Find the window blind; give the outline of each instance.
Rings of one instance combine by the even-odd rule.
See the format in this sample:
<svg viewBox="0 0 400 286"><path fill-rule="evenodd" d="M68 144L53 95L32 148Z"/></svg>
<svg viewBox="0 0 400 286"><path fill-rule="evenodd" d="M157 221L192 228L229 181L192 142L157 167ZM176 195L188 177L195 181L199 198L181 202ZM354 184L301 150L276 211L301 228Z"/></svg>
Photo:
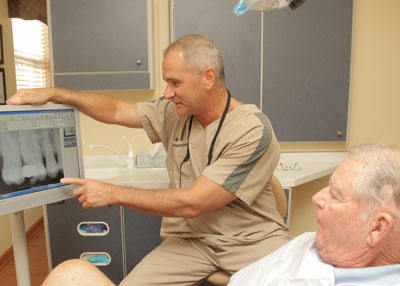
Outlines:
<svg viewBox="0 0 400 286"><path fill-rule="evenodd" d="M51 84L49 56L48 31L47 25L35 20L31 21L27 21L19 19L12 19L14 51L16 74L17 89L26 88L32 88L49 87Z"/></svg>

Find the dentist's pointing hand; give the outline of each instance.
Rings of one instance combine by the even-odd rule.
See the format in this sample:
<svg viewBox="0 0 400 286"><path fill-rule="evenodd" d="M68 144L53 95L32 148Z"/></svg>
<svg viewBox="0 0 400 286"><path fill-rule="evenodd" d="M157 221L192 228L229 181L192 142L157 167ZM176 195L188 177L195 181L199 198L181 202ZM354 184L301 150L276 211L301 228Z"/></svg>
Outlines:
<svg viewBox="0 0 400 286"><path fill-rule="evenodd" d="M97 180L76 178L62 178L60 183L67 184L73 184L78 186L78 188L74 190L73 194L77 198L84 208L100 207L109 206L113 204L113 195L116 186L98 181Z"/></svg>

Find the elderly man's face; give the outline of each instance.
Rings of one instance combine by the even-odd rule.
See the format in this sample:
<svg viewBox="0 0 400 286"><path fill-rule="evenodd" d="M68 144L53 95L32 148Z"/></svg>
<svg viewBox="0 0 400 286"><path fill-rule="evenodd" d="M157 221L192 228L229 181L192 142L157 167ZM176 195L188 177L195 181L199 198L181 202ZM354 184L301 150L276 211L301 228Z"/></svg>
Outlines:
<svg viewBox="0 0 400 286"><path fill-rule="evenodd" d="M316 243L321 257L325 262L338 267L362 267L365 262L365 255L366 251L369 247L367 243L368 229L368 222L360 219L360 210L356 201L354 200L352 191L353 181L359 174L365 171L365 164L362 162L350 156L342 162L331 177L329 186L315 194L312 201L318 207L317 214L318 230L316 236Z"/></svg>

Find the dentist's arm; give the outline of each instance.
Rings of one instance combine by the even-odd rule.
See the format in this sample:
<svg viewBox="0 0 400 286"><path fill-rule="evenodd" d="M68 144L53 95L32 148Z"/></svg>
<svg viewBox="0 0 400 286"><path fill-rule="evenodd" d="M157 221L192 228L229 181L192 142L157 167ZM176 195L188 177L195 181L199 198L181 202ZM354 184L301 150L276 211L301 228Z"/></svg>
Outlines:
<svg viewBox="0 0 400 286"><path fill-rule="evenodd" d="M226 205L237 198L234 194L228 191L221 186L203 176L199 176L194 183L192 187L181 189L154 189L148 190L114 185L90 179L70 178L63 178L60 183L69 184L74 184L78 186L74 191L74 196L77 198L84 208L102 207L116 204L145 213L159 216L178 217L193 218Z"/></svg>
<svg viewBox="0 0 400 286"><path fill-rule="evenodd" d="M12 105L18 105L29 104L34 105L45 104L49 102L59 103L73 105L78 107L80 111L93 118L104 123L117 124L129 127L139 128L142 127L138 114L136 103L125 102L102 95L88 92L77 91L59 88L39 88L37 89L22 89L8 99L6 103Z"/></svg>

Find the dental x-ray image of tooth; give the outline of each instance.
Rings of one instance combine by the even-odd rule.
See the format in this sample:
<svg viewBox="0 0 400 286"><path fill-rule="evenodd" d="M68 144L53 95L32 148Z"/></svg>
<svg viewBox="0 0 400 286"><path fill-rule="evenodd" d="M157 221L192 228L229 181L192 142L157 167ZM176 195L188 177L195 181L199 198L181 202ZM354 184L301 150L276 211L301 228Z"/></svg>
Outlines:
<svg viewBox="0 0 400 286"><path fill-rule="evenodd" d="M51 128L47 129L39 129L33 130L13 131L2 133L0 137L0 162L1 166L0 189L0 194L9 193L17 191L59 182L63 175L60 135L58 128Z"/></svg>

